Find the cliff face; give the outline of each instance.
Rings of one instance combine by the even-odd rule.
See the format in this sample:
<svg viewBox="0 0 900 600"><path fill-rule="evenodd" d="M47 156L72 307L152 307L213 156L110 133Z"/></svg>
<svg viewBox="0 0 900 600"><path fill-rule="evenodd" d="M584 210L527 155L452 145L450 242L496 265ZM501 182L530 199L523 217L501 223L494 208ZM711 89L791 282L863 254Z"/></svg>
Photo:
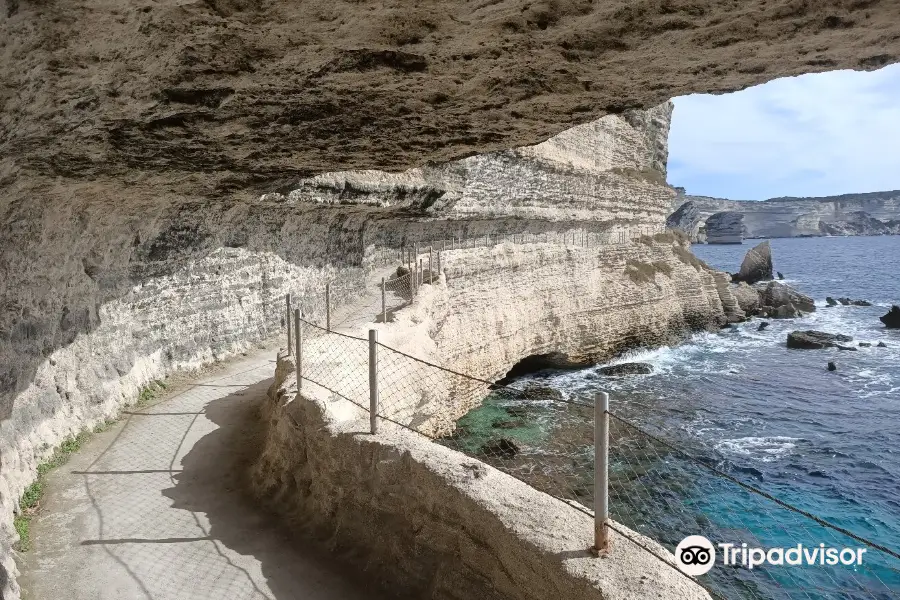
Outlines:
<svg viewBox="0 0 900 600"><path fill-rule="evenodd" d="M395 174L378 171L360 171L326 174L302 180L286 195L276 193L265 195L268 200L336 204L359 204L408 208L427 212L431 216L445 218L498 217L518 217L551 221L590 221L656 227L664 220L675 193L665 182L672 104L668 102L648 111L629 111L620 116L608 116L591 123L573 128L535 146L477 156L443 165L418 168Z"/></svg>
<svg viewBox="0 0 900 600"><path fill-rule="evenodd" d="M900 190L816 198L775 198L764 201L739 201L699 196L680 195L675 198L671 207L674 212L684 203L689 201L698 209L701 227L713 213L724 211L743 213L745 237L756 238L837 235L871 235L900 234ZM697 236L696 231L692 237L696 242Z"/></svg>

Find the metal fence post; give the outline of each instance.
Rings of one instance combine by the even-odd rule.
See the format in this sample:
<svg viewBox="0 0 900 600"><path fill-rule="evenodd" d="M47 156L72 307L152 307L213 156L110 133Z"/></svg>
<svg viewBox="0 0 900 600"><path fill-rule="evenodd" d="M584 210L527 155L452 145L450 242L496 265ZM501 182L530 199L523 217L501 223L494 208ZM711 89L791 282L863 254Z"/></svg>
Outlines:
<svg viewBox="0 0 900 600"><path fill-rule="evenodd" d="M442 264L441 257L442 251L438 251L437 256L437 270L439 278L442 271Z"/></svg>
<svg viewBox="0 0 900 600"><path fill-rule="evenodd" d="M606 555L610 552L608 520L609 519L608 500L609 433L609 394L605 392L600 392L595 400L594 414L595 426L595 465L594 482L595 544L592 550L595 555L602 556Z"/></svg>
<svg viewBox="0 0 900 600"><path fill-rule="evenodd" d="M381 285L382 312L383 322L387 323L386 308L386 287L385 278L382 276Z"/></svg>
<svg viewBox="0 0 900 600"><path fill-rule="evenodd" d="M424 282L424 259L420 258L418 260L418 275L417 286L421 286Z"/></svg>
<svg viewBox="0 0 900 600"><path fill-rule="evenodd" d="M286 297L286 317L287 339L287 355L290 356L292 351L292 342L291 323L292 303L291 294L287 292Z"/></svg>
<svg viewBox="0 0 900 600"><path fill-rule="evenodd" d="M433 248L429 246L429 284L433 284Z"/></svg>
<svg viewBox="0 0 900 600"><path fill-rule="evenodd" d="M301 317L301 312L299 308L294 310L295 342L296 346L295 351L297 387L298 393L302 388L302 340Z"/></svg>
<svg viewBox="0 0 900 600"><path fill-rule="evenodd" d="M330 331L331 302L330 301L330 282L327 282L326 285L325 295L326 311L326 331Z"/></svg>
<svg viewBox="0 0 900 600"><path fill-rule="evenodd" d="M370 403L370 429L372 434L377 434L378 395L377 372L377 330L369 329L369 381Z"/></svg>

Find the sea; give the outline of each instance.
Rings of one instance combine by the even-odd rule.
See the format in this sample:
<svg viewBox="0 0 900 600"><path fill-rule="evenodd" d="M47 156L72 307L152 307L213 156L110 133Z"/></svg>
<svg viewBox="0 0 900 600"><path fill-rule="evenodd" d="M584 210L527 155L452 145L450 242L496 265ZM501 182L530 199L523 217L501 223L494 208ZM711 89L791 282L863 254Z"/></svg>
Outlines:
<svg viewBox="0 0 900 600"><path fill-rule="evenodd" d="M796 319L774 320L760 332L758 318L714 332L699 333L677 346L637 350L610 363L639 362L651 364L652 374L613 378L601 376L596 367L575 371L545 372L526 376L516 386L538 386L552 390L526 406L504 397L492 397L460 420L460 443L474 450L501 435L515 442L520 453L499 466L544 490L591 507L593 498L593 402L601 390L611 394L610 508L611 518L674 552L679 541L690 535L705 535L712 543L751 548L865 548L861 564L726 566L720 562L698 580L717 597L762 600L805 598L900 598L900 560L889 553L900 552L900 330L887 330L878 318L900 300L900 236L771 239L774 267L784 275L784 283L815 299L817 310ZM786 334L799 328L852 335L854 350L788 350ZM747 250L761 240L749 240L742 245L694 245L694 254L715 268L736 273ZM873 306L826 306L826 296L868 300Z"/></svg>

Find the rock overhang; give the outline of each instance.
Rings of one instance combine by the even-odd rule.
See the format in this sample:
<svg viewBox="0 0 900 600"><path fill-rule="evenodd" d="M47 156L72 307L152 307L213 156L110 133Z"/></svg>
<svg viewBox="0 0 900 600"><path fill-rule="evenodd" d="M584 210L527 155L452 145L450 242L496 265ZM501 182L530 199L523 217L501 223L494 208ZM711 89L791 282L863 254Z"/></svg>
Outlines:
<svg viewBox="0 0 900 600"><path fill-rule="evenodd" d="M840 68L873 69L900 60L900 5L890 0L745 0L662 0L446 2L396 2L388 5L316 0L308 2L220 0L131 3L121 0L90 7L8 0L0 18L4 116L0 123L1 186L23 175L122 180L162 174L186 195L219 195L248 187L265 192L302 176L331 171L372 168L394 170L500 149L537 143L569 127L631 108L647 108L688 92L728 92L782 76Z"/></svg>

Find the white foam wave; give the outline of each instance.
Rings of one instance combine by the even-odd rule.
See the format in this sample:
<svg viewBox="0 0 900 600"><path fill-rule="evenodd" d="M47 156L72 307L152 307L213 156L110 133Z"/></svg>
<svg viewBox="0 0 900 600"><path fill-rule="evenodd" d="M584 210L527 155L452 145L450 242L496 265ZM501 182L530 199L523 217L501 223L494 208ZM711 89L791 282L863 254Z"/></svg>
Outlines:
<svg viewBox="0 0 900 600"><path fill-rule="evenodd" d="M766 462L771 462L790 454L801 439L783 436L773 436L771 437L746 437L723 440L715 445L716 449L725 454L729 454L752 458Z"/></svg>

